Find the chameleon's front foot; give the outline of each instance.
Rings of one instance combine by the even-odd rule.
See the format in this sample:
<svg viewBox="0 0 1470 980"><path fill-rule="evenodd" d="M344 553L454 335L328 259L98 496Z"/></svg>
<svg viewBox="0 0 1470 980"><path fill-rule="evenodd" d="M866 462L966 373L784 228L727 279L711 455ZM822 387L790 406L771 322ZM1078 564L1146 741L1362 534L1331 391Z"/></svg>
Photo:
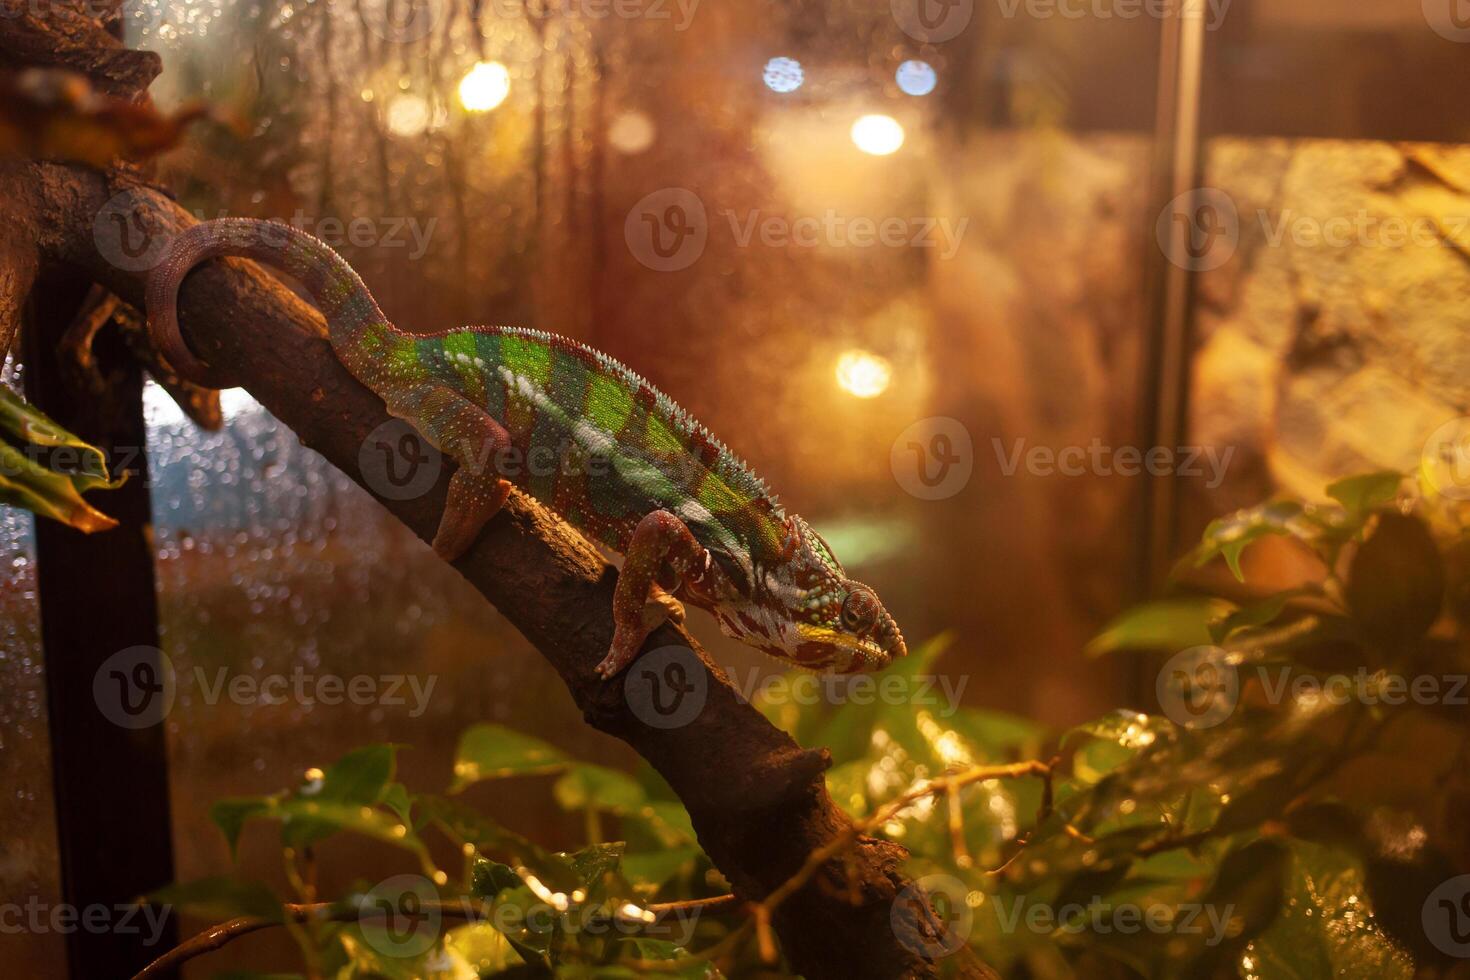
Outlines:
<svg viewBox="0 0 1470 980"><path fill-rule="evenodd" d="M679 624L685 621L685 611L681 603L671 595L660 591L650 597L634 621L625 623L618 621L620 617L615 606L615 628L613 640L608 654L595 668L598 675L605 680L613 677L625 670L637 657L648 636L666 621Z"/></svg>
<svg viewBox="0 0 1470 980"><path fill-rule="evenodd" d="M448 500L432 545L436 553L446 561L453 562L462 556L475 542L487 522L502 508L509 494L511 484L497 477L480 475L462 468L451 478Z"/></svg>

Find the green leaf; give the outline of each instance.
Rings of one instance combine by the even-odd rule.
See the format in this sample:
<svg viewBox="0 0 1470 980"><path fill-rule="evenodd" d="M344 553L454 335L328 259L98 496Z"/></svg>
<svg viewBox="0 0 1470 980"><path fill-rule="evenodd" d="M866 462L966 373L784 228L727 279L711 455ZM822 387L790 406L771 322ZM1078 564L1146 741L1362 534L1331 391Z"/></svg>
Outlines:
<svg viewBox="0 0 1470 980"><path fill-rule="evenodd" d="M564 856L578 879L594 900L604 893L608 878L618 874L625 847L623 843L598 843Z"/></svg>
<svg viewBox="0 0 1470 980"><path fill-rule="evenodd" d="M418 829L412 819L412 811L414 799L403 784L395 782L388 786L383 793L381 799L382 805L390 809L404 824Z"/></svg>
<svg viewBox="0 0 1470 980"><path fill-rule="evenodd" d="M226 838L231 854L232 859L237 857L238 841L246 822L253 818L270 814L274 809L277 799L266 797L253 797L251 798L234 798L217 801L211 807L210 818L220 829Z"/></svg>
<svg viewBox="0 0 1470 980"><path fill-rule="evenodd" d="M386 815L376 812L376 818L363 818L361 810L373 808L382 801L393 779L396 767L396 747L391 745L370 745L351 751L329 767L320 779L309 782L298 789L295 799L330 807L329 812L356 811L355 819L346 822L335 816L319 824L309 819L297 819L288 823L283 837L288 846L303 847L339 829L357 829L388 820ZM289 811L294 815L307 812L307 808L297 806Z"/></svg>
<svg viewBox="0 0 1470 980"><path fill-rule="evenodd" d="M462 734L456 754L454 781L450 793L457 793L479 781L514 776L555 772L565 768L572 761L556 748L540 740L498 725L483 723L471 727Z"/></svg>
<svg viewBox="0 0 1470 980"><path fill-rule="evenodd" d="M1264 838L1229 852L1222 861L1213 883L1202 899L1202 904L1228 916L1227 941L1203 950L1191 975L1200 976L1213 975L1204 971L1203 963L1222 964L1235 958L1241 946L1267 929L1276 919L1286 900L1286 881L1291 859L1289 849L1278 839Z"/></svg>
<svg viewBox="0 0 1470 980"><path fill-rule="evenodd" d="M547 853L534 843L475 810L457 801L431 795L421 795L416 801L421 817L421 823L438 822L453 838L471 845L481 852L512 856L520 864L535 864Z"/></svg>
<svg viewBox="0 0 1470 980"><path fill-rule="evenodd" d="M638 811L646 802L644 790L630 775L609 768L590 764L574 764L567 773L557 780L553 788L554 797L562 808L569 811L592 809L619 812Z"/></svg>
<svg viewBox="0 0 1470 980"><path fill-rule="evenodd" d="M1282 592L1243 608L1232 611L1223 617L1212 622L1209 627L1212 644L1221 644L1239 631L1258 628L1274 622L1283 612L1292 599L1307 595L1319 595L1321 590L1312 586Z"/></svg>
<svg viewBox="0 0 1470 980"><path fill-rule="evenodd" d="M1350 520L1360 525L1371 512L1396 500L1405 475L1395 471L1380 471L1341 479L1328 486L1326 490L1327 495L1341 504L1346 511Z"/></svg>
<svg viewBox="0 0 1470 980"><path fill-rule="evenodd" d="M667 848L657 851L625 855L622 862L623 872L634 886L657 889L675 877L693 869L703 853L698 847Z"/></svg>
<svg viewBox="0 0 1470 980"><path fill-rule="evenodd" d="M1250 508L1213 521L1204 532L1201 545L1185 560L1197 569L1216 557L1223 557L1235 578L1243 583L1244 577L1240 564L1241 555L1248 545L1266 536L1291 536L1306 541L1315 541L1327 525L1319 510L1297 501L1281 500Z"/></svg>
<svg viewBox="0 0 1470 980"><path fill-rule="evenodd" d="M444 953L458 958L473 968L478 976L485 977L517 967L523 967L526 962L518 953L505 935L486 922L476 922L453 929L446 937L444 943Z"/></svg>
<svg viewBox="0 0 1470 980"><path fill-rule="evenodd" d="M370 745L350 751L327 769L319 782L309 782L298 790L297 796L325 802L371 806L382 801L392 781L396 767L396 745Z"/></svg>
<svg viewBox="0 0 1470 980"><path fill-rule="evenodd" d="M221 876L185 883L177 883L155 891L147 897L150 903L218 922L245 916L276 922L282 919L282 905L274 894L263 884Z"/></svg>
<svg viewBox="0 0 1470 980"><path fill-rule="evenodd" d="M269 816L279 818L283 823L282 836L286 842L301 846L337 832L351 832L426 856L424 844L394 815L365 806L303 799L288 799L280 802Z"/></svg>
<svg viewBox="0 0 1470 980"><path fill-rule="evenodd" d="M522 886L524 883L511 867L497 862L481 858L475 861L472 871L472 885L471 892L474 897L492 902L502 891Z"/></svg>
<svg viewBox="0 0 1470 980"><path fill-rule="evenodd" d="M1086 652L1093 657L1123 650L1158 650L1179 651L1212 643L1210 624L1232 613L1237 608L1225 600L1207 597L1189 597L1148 602L1125 612L1087 645Z"/></svg>
<svg viewBox="0 0 1470 980"><path fill-rule="evenodd" d="M1314 980L1320 976L1348 980L1409 980L1414 974L1413 960L1389 940L1374 919L1360 868L1350 856L1325 847L1299 842L1291 845L1292 860L1284 907L1272 925L1249 945L1244 952L1252 974L1277 980Z"/></svg>
<svg viewBox="0 0 1470 980"><path fill-rule="evenodd" d="M5 386L0 385L0 482L0 503L14 505L89 533L115 528L116 521L92 507L81 495L93 489L108 490L122 486L127 477L111 480L103 451L75 437ZM41 464L43 459L53 462L54 468Z"/></svg>

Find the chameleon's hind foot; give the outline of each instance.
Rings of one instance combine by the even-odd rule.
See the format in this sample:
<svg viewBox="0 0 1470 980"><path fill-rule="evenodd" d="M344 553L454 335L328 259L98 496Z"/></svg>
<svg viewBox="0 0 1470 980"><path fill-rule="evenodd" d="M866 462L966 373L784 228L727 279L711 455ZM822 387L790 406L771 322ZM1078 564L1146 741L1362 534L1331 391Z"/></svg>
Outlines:
<svg viewBox="0 0 1470 980"><path fill-rule="evenodd" d="M486 524L503 506L509 494L510 486L508 482L493 475L479 474L467 469L459 469L451 479L446 506L433 543L434 552L447 561L455 561L473 545Z"/></svg>
<svg viewBox="0 0 1470 980"><path fill-rule="evenodd" d="M666 621L681 625L685 620L684 605L671 595L656 589L642 609L636 622L631 624L618 623L615 627L614 637L608 655L597 665L596 672L604 679L611 678L626 669L636 658L648 636Z"/></svg>

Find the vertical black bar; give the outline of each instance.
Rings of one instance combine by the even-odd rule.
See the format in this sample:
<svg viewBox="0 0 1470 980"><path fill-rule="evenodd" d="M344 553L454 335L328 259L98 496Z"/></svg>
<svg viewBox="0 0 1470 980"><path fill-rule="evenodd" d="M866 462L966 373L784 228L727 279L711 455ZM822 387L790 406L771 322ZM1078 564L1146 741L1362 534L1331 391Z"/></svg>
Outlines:
<svg viewBox="0 0 1470 980"><path fill-rule="evenodd" d="M1177 240L1183 232L1176 222L1168 223L1166 240L1161 240L1157 219L1183 195L1197 194L1202 177L1202 107L1206 72L1206 5L1192 0L1174 0L1170 15L1162 20L1151 196L1148 254L1152 260L1146 274L1148 312L1141 427L1144 446L1179 447L1187 431L1188 386L1191 364L1194 277L1182 261L1187 243ZM1138 600L1156 594L1165 582L1175 554L1178 522L1177 477L1171 473L1146 477L1139 502L1140 530L1135 568L1135 592ZM1136 673L1137 695L1150 696L1155 685L1145 677L1146 663L1138 663Z"/></svg>
<svg viewBox="0 0 1470 980"><path fill-rule="evenodd" d="M150 678L163 678L158 630L140 371L117 337L99 336L97 365L107 381L101 392L78 393L64 378L57 345L91 285L81 274L58 270L44 275L33 292L24 328L27 396L62 425L133 470L124 488L96 496L95 504L121 523L115 530L88 536L53 521L37 519L37 572L64 902L78 912L97 905L108 908L107 929L77 928L68 935L69 975L74 978L128 977L175 943L173 919L159 937L139 917L131 922L137 931L118 929L118 907L173 879L172 842L164 730ZM141 647L103 674L101 689L93 690L101 667L116 654Z"/></svg>

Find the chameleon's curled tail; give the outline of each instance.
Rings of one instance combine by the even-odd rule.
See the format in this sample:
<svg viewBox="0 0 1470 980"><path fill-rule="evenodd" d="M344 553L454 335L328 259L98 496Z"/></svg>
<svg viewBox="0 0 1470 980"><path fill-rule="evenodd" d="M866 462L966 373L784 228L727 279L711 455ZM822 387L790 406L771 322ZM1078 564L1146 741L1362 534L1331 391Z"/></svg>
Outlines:
<svg viewBox="0 0 1470 980"><path fill-rule="evenodd" d="M252 258L286 273L301 282L327 320L332 344L339 353L370 324L391 328L365 285L351 267L333 249L302 230L283 223L247 218L224 218L196 224L174 237L150 276L146 296L148 331L153 344L176 372L188 379L210 384L219 376L190 350L180 333L176 305L180 284L194 266L214 257L233 256Z"/></svg>

